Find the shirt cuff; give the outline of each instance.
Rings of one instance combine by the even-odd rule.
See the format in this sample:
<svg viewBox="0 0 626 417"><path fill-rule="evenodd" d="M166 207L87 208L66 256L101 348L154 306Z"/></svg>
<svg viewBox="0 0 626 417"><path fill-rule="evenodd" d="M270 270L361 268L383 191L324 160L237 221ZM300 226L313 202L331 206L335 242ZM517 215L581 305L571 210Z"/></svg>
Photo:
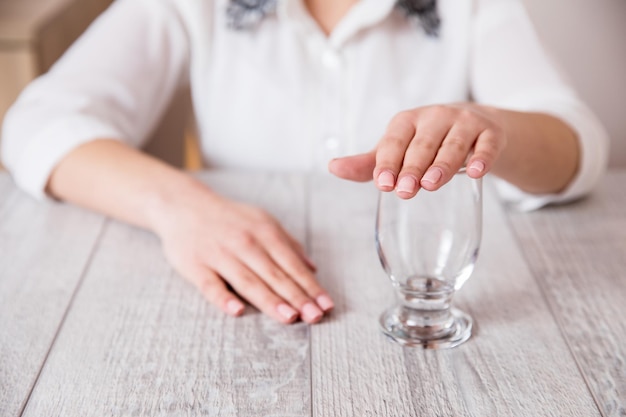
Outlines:
<svg viewBox="0 0 626 417"><path fill-rule="evenodd" d="M529 194L502 180L496 180L496 188L503 199L520 210L525 211L534 210L553 203L564 203L576 200L591 192L593 188L603 175L606 169L608 157L608 135L600 122L590 110L576 99L563 99L563 92L559 91L552 94L546 92L518 96L506 102L500 103L501 107L513 110L546 113L558 118L570 126L577 135L579 145L580 157L577 173L569 185L561 193L547 194Z"/></svg>
<svg viewBox="0 0 626 417"><path fill-rule="evenodd" d="M83 116L80 117L61 119L38 132L36 136L32 138L22 151L13 170L13 176L16 184L37 199L42 199L46 197L45 189L52 171L65 156L80 145L96 139L109 139L120 140L121 136L119 132L110 126L94 118Z"/></svg>

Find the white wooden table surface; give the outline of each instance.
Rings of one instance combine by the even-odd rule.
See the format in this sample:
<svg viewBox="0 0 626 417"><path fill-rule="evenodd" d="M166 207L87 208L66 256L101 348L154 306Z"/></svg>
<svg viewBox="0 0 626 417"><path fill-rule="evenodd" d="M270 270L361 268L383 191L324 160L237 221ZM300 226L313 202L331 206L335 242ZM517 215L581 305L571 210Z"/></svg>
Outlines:
<svg viewBox="0 0 626 417"><path fill-rule="evenodd" d="M249 175L226 173L203 174L202 178L226 195L260 205L281 219L289 231L304 242L319 268L318 276L337 302L335 312L318 325L280 325L250 308L243 318L229 318L207 303L166 264L154 235L78 208L51 202L36 202L15 188L7 174L0 174L0 416L511 416L626 416L626 171L613 171L591 197L575 204L525 214L508 210L496 200L488 183L485 191L484 238L476 271L454 301L474 317L478 328L468 343L448 351L426 351L394 345L378 329L378 316L393 300L392 288L379 263L373 242L376 193L371 184L351 184L326 176Z"/></svg>

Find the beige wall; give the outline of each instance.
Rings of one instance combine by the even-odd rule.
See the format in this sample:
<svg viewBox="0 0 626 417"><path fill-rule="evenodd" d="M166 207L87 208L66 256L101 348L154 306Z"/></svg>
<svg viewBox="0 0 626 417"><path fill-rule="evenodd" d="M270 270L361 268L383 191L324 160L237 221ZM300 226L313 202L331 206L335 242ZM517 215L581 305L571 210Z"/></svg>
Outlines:
<svg viewBox="0 0 626 417"><path fill-rule="evenodd" d="M24 87L36 76L48 70L51 66L98 15L110 5L113 0L0 0L0 124L6 111ZM170 109L164 117L162 125L157 129L147 148L148 151L177 166L182 166L184 162L183 144L182 137L190 109L189 92L183 92L175 98Z"/></svg>
<svg viewBox="0 0 626 417"><path fill-rule="evenodd" d="M1 0L0 5L0 122L5 111L25 85L38 74L45 72L84 30L96 16L110 4L112 0Z"/></svg>
<svg viewBox="0 0 626 417"><path fill-rule="evenodd" d="M113 0L0 0L0 125L6 111L17 97L20 92L33 78L46 71L84 30Z"/></svg>
<svg viewBox="0 0 626 417"><path fill-rule="evenodd" d="M612 147L610 158L610 165L626 167L626 0L524 0L539 33L550 52L568 75L579 93L597 114L609 131Z"/></svg>
<svg viewBox="0 0 626 417"><path fill-rule="evenodd" d="M18 95L22 88L26 86L38 73L37 69L37 61L33 54L28 51L21 48L5 48L4 50L0 49L0 123L2 122L3 116L6 111Z"/></svg>

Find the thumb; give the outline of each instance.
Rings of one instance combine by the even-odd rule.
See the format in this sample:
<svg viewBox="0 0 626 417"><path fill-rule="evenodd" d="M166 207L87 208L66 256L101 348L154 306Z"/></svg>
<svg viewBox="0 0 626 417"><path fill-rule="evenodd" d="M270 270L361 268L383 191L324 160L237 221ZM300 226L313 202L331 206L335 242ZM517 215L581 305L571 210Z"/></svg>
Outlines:
<svg viewBox="0 0 626 417"><path fill-rule="evenodd" d="M375 150L369 151L371 152L345 157L332 159L329 163L328 168L331 173L340 178L349 180L363 182L373 180L373 173L376 163L375 154Z"/></svg>

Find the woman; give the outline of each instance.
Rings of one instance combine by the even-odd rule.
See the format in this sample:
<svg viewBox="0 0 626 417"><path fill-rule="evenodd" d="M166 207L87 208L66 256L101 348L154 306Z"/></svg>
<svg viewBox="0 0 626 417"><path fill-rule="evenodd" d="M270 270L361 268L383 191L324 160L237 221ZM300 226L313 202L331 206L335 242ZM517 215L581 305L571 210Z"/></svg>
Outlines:
<svg viewBox="0 0 626 417"><path fill-rule="evenodd" d="M338 177L360 181L372 180L380 190L396 192L400 198L412 198L421 187L431 192L442 186L464 163L471 177L481 177L489 171L499 177L503 197L527 209L578 198L589 191L605 169L607 138L601 126L549 63L518 0L435 0L118 0L49 72L27 88L5 119L3 131L3 159L18 184L37 197L49 196L78 204L152 231L160 238L167 258L179 273L195 284L209 301L234 317L244 312L243 298L276 320L289 324L299 318L313 324L333 307L333 301L315 280L314 268L300 245L263 211L225 199L185 173L136 150L145 142L175 92L183 86L190 85L206 166L270 170L311 170L326 166Z"/></svg>

